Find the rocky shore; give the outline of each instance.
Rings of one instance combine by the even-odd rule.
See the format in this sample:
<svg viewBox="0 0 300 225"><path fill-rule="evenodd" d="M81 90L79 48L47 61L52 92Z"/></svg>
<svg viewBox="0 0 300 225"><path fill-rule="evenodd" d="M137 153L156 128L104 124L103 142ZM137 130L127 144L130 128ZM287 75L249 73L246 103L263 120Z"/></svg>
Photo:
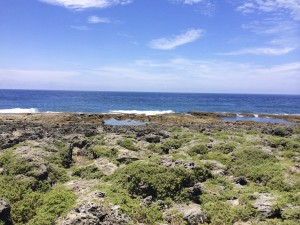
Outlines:
<svg viewBox="0 0 300 225"><path fill-rule="evenodd" d="M66 225L107 224L170 224L174 225L187 224L191 225L204 224L299 224L300 214L300 124L289 125L243 121L233 123L220 120L225 114L192 112L186 115L180 114L171 114L148 116L144 115L72 114L0 114L0 225L19 224L42 225L59 224ZM148 122L144 125L128 126L114 126L105 124L105 120L110 118ZM277 118L295 122L300 122L300 116L272 116Z"/></svg>

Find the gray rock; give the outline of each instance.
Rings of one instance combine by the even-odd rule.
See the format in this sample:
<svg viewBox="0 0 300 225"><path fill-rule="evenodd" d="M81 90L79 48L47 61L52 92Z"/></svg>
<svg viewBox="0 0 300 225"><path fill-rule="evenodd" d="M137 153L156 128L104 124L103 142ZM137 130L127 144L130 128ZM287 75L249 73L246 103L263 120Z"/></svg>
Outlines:
<svg viewBox="0 0 300 225"><path fill-rule="evenodd" d="M11 224L10 217L11 209L10 204L6 202L3 198L0 198L0 221L4 222L5 225L7 225Z"/></svg>
<svg viewBox="0 0 300 225"><path fill-rule="evenodd" d="M143 205L147 207L151 205L153 202L153 197L151 196L147 196L149 197L144 198L141 203Z"/></svg>
<svg viewBox="0 0 300 225"><path fill-rule="evenodd" d="M198 225L207 222L206 218L203 212L202 211L201 206L197 204L192 203L190 204L178 204L176 205L172 208L167 210L164 214L164 218L169 222L171 222L173 216L177 214L173 212L177 212L178 213L183 215L183 219L189 224L187 225Z"/></svg>
<svg viewBox="0 0 300 225"><path fill-rule="evenodd" d="M44 180L48 178L48 168L45 166L47 165L41 164L37 170L35 170L36 174L35 173L35 178L39 179L40 180Z"/></svg>
<svg viewBox="0 0 300 225"><path fill-rule="evenodd" d="M239 177L238 177L235 179L235 183L242 185L246 185L248 182L245 177L241 176Z"/></svg>
<svg viewBox="0 0 300 225"><path fill-rule="evenodd" d="M253 207L267 218L276 218L280 212L280 211L272 209L275 204L275 197L272 195L268 193L254 193L254 195L257 199L256 200L253 204Z"/></svg>
<svg viewBox="0 0 300 225"><path fill-rule="evenodd" d="M149 135L145 137L145 141L151 143L160 143L160 141L161 141L159 136L153 135Z"/></svg>
<svg viewBox="0 0 300 225"><path fill-rule="evenodd" d="M106 225L127 224L130 220L130 219L127 215L119 213L119 206L113 205L111 205L107 208L106 206L105 208L98 204L94 203L85 203L87 204L82 204L78 206L67 215L67 217L63 220L58 222L57 224L62 225Z"/></svg>
<svg viewBox="0 0 300 225"><path fill-rule="evenodd" d="M163 210L167 209L166 208L166 206L163 200L157 200L157 202L156 202L159 207Z"/></svg>

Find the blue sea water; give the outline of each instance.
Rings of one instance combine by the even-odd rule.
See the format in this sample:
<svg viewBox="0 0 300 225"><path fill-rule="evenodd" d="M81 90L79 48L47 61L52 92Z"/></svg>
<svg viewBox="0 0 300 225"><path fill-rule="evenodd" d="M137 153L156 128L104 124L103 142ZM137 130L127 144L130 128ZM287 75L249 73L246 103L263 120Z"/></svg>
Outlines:
<svg viewBox="0 0 300 225"><path fill-rule="evenodd" d="M0 90L0 113L7 112L61 112L84 113L141 112L146 112L149 114L155 114L159 112L166 113L170 112L185 113L191 111L214 112L249 113L260 114L300 114L300 95L265 95L243 94L222 94L180 93L151 93L129 92L99 92L77 91L61 91L15 90Z"/></svg>

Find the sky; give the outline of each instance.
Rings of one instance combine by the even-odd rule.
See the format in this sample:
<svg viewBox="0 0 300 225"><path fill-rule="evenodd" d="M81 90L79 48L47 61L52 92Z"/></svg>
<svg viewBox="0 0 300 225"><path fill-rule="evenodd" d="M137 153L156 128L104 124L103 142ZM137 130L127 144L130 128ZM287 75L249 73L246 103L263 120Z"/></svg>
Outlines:
<svg viewBox="0 0 300 225"><path fill-rule="evenodd" d="M249 93L272 94L300 94L300 0L0 0L0 89L84 90L103 91L187 92L208 93Z"/></svg>

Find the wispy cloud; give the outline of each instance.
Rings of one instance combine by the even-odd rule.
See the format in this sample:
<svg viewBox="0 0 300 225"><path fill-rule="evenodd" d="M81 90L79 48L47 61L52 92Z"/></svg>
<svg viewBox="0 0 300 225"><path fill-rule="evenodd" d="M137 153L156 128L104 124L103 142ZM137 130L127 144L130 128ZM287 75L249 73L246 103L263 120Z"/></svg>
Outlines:
<svg viewBox="0 0 300 225"><path fill-rule="evenodd" d="M300 1L298 0L248 0L239 5L237 9L238 10L244 13L264 12L267 13L277 13L288 14L295 20L300 20Z"/></svg>
<svg viewBox="0 0 300 225"><path fill-rule="evenodd" d="M177 4L181 4L190 6L195 7L196 5L195 11L196 11L204 15L208 15L211 16L214 14L215 10L215 4L213 0L168 0L171 2Z"/></svg>
<svg viewBox="0 0 300 225"><path fill-rule="evenodd" d="M67 8L79 10L90 8L106 8L115 5L123 5L131 3L134 0L39 0L42 2L48 3L54 5L62 6Z"/></svg>
<svg viewBox="0 0 300 225"><path fill-rule="evenodd" d="M74 29L82 31L86 31L90 30L90 28L86 26L82 25L80 26L73 25L69 26L73 29Z"/></svg>
<svg viewBox="0 0 300 225"><path fill-rule="evenodd" d="M253 63L244 63L216 60L197 60L185 58L172 58L167 60L159 60L145 59L123 64L101 66L82 71L27 70L17 69L0 69L0 88L21 88L44 89L91 90L146 91L170 91L191 92L256 93L279 93L300 94L300 61L284 64L279 64L271 66L266 66Z"/></svg>
<svg viewBox="0 0 300 225"><path fill-rule="evenodd" d="M95 16L90 16L88 19L88 23L94 24L103 23L111 23L111 20L108 18L103 17L99 17L94 15Z"/></svg>
<svg viewBox="0 0 300 225"><path fill-rule="evenodd" d="M174 49L179 46L187 44L195 41L201 37L204 33L204 31L200 29L190 29L185 32L181 34L172 36L170 37L165 37L157 39L152 40L149 44L150 47L155 49L166 50Z"/></svg>
<svg viewBox="0 0 300 225"><path fill-rule="evenodd" d="M191 5L203 2L205 0L175 0L175 1L185 4Z"/></svg>
<svg viewBox="0 0 300 225"><path fill-rule="evenodd" d="M238 55L252 54L255 55L262 55L275 56L284 55L289 53L296 49L292 47L280 48L264 47L262 48L249 48L236 51L225 53L220 53L217 55L229 55L227 56L233 55L231 56Z"/></svg>

